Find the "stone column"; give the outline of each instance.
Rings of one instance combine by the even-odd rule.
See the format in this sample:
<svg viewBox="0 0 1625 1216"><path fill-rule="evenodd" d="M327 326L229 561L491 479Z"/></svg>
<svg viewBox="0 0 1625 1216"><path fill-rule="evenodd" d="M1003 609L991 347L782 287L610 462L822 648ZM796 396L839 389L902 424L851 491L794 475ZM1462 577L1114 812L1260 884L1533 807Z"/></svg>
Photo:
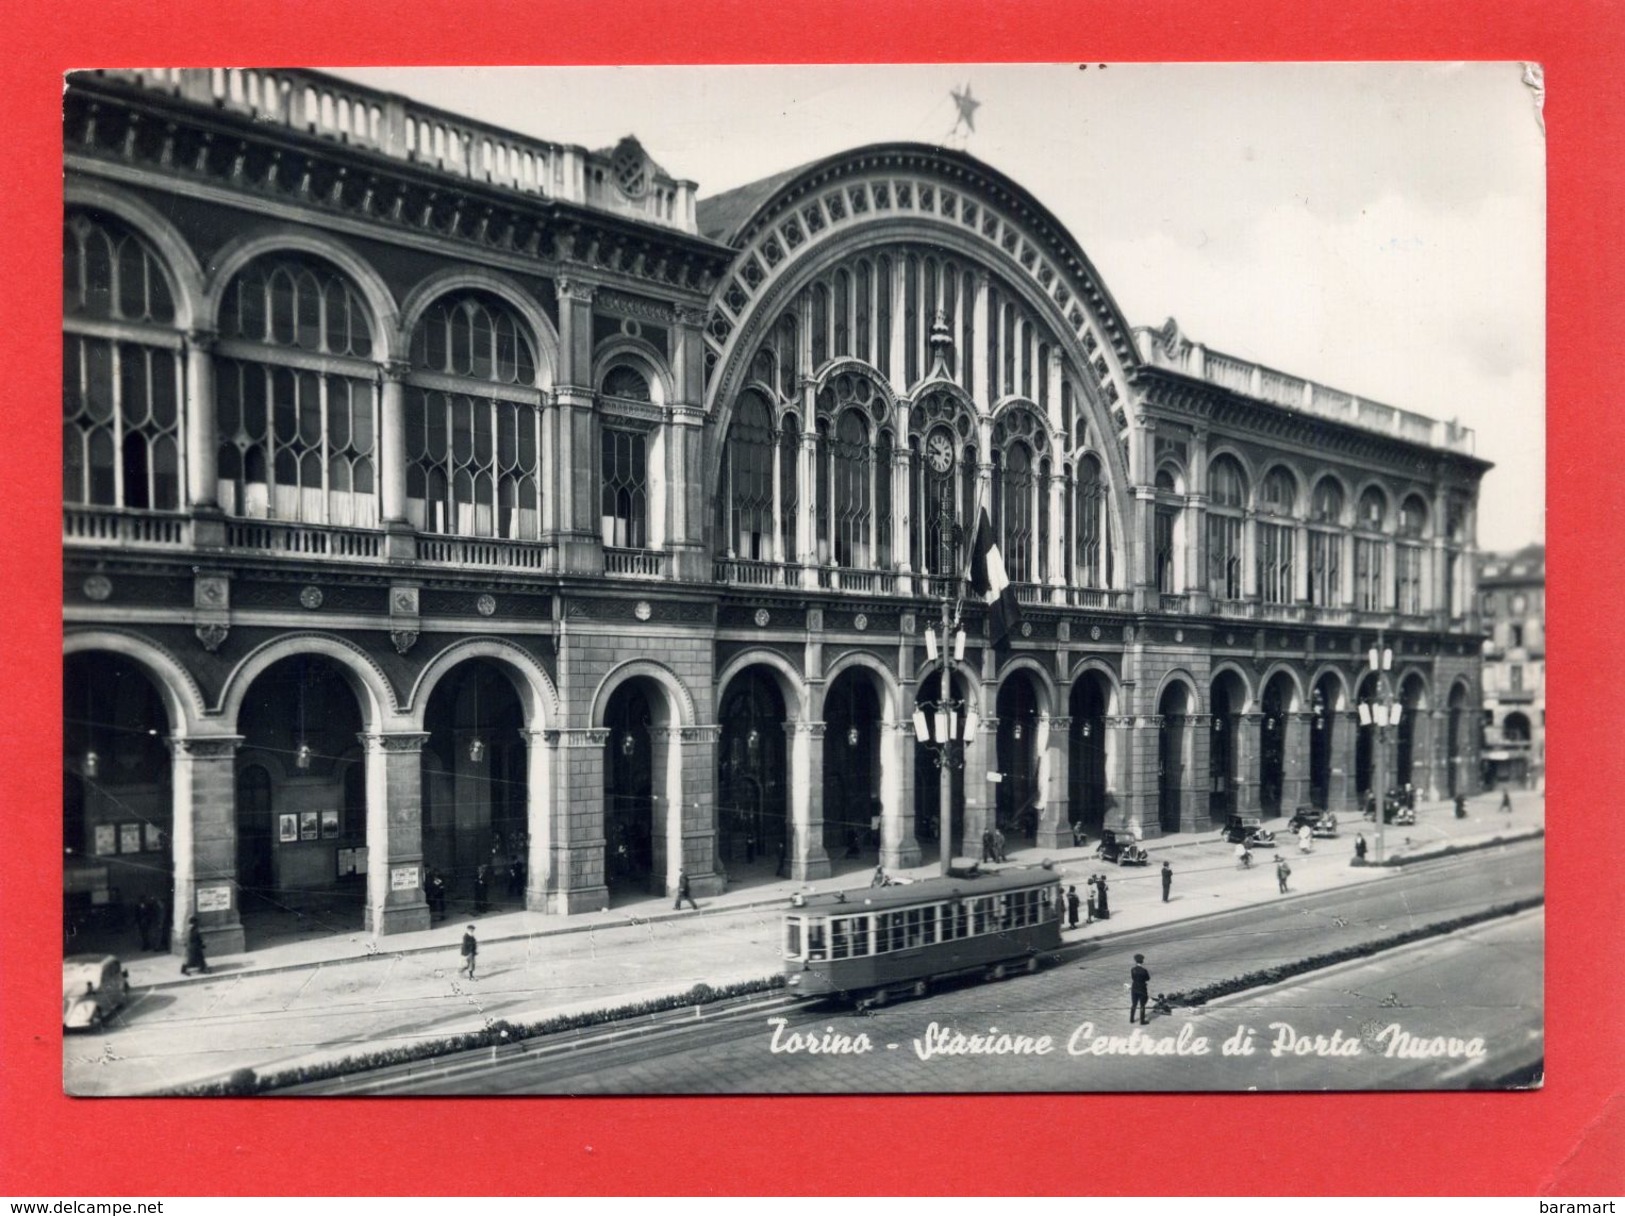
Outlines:
<svg viewBox="0 0 1625 1216"><path fill-rule="evenodd" d="M1448 789L1438 781L1437 752L1438 727L1436 714L1423 708L1415 711L1413 723L1412 779L1421 800L1434 801L1441 797L1441 790ZM1407 708L1406 714L1414 712Z"/></svg>
<svg viewBox="0 0 1625 1216"><path fill-rule="evenodd" d="M423 888L421 801L421 751L428 734L419 732L359 733L365 756L368 856L366 929L376 935L423 930L430 926L430 915Z"/></svg>
<svg viewBox="0 0 1625 1216"><path fill-rule="evenodd" d="M551 485L543 490L557 495L560 567L566 573L601 573L603 560L596 508L599 483L598 437L593 405L592 364L592 304L595 286L574 279L562 278L556 281L559 313L560 361L556 371L558 427L556 463L550 470Z"/></svg>
<svg viewBox="0 0 1625 1216"><path fill-rule="evenodd" d="M1189 594L1188 607L1192 614L1203 615L1211 611L1211 596L1206 564L1207 558L1207 531L1206 527L1208 499L1205 493L1187 495L1185 515L1187 525L1186 554L1186 589Z"/></svg>
<svg viewBox="0 0 1625 1216"><path fill-rule="evenodd" d="M1210 807L1211 773L1210 747L1213 738L1211 714L1194 714L1187 717L1186 747L1188 752L1181 798L1180 830L1185 832L1204 831L1211 825Z"/></svg>
<svg viewBox="0 0 1625 1216"><path fill-rule="evenodd" d="M558 732L538 729L521 729L527 750L527 831L529 842L526 876L525 907L529 911L546 912L548 907L548 893L553 887L553 854L551 846L553 819L552 793L554 769L559 757Z"/></svg>
<svg viewBox="0 0 1625 1216"><path fill-rule="evenodd" d="M978 268L974 272L974 298L972 302L972 326L974 349L971 382L964 386L970 394L978 413L985 416L990 411L992 403L988 390L990 376L1003 375L995 352L989 342L989 323L988 276Z"/></svg>
<svg viewBox="0 0 1625 1216"><path fill-rule="evenodd" d="M897 594L906 596L912 593L912 564L911 553L914 522L911 515L916 506L911 496L909 449L907 445L907 405L899 405L898 410L898 425L895 433L906 437L892 449L892 552L894 564L898 572Z"/></svg>
<svg viewBox="0 0 1625 1216"><path fill-rule="evenodd" d="M677 788L672 795L677 811L668 827L672 842L671 847L690 878L692 890L697 896L721 895L726 881L717 863L717 823L715 796L717 767L716 750L721 734L720 724L681 727L678 732L680 749ZM667 866L671 884L668 894L676 894L675 866Z"/></svg>
<svg viewBox="0 0 1625 1216"><path fill-rule="evenodd" d="M1449 788L1448 725L1448 711L1444 709L1435 709L1427 712L1429 747L1427 754L1426 778L1428 784L1426 796L1432 800L1447 797Z"/></svg>
<svg viewBox="0 0 1625 1216"><path fill-rule="evenodd" d="M1042 800L1036 843L1040 849L1052 850L1071 847L1072 839L1070 820L1070 751L1072 718L1064 716L1041 715L1039 722L1040 736L1047 730L1047 745L1040 753L1040 788Z"/></svg>
<svg viewBox="0 0 1625 1216"><path fill-rule="evenodd" d="M604 728L579 728L545 732L547 746L559 748L559 796L551 808L551 827L549 835L551 884L547 896L547 910L565 915L608 908L608 891L605 875L605 848L604 773L605 751L611 732Z"/></svg>
<svg viewBox="0 0 1625 1216"><path fill-rule="evenodd" d="M894 394L900 398L908 392L906 353L907 343L914 340L914 335L908 333L906 326L906 260L898 256L892 262L892 283L882 285L882 289L891 291L889 366L881 369L887 376Z"/></svg>
<svg viewBox="0 0 1625 1216"><path fill-rule="evenodd" d="M1132 833L1137 826L1143 835L1160 832L1161 797L1164 774L1161 767L1160 738L1164 723L1163 715L1137 715L1130 730L1130 770L1131 794L1122 830Z"/></svg>
<svg viewBox="0 0 1625 1216"><path fill-rule="evenodd" d="M1125 830L1130 817L1130 807L1137 789L1132 766L1133 748L1133 715L1108 716L1103 719L1106 781L1103 827L1119 831Z"/></svg>
<svg viewBox="0 0 1625 1216"><path fill-rule="evenodd" d="M1259 770L1263 713L1250 712L1232 716L1236 726L1232 778L1235 789L1233 804L1237 814L1256 814L1260 812L1259 791Z"/></svg>
<svg viewBox="0 0 1625 1216"><path fill-rule="evenodd" d="M1290 816L1299 805L1306 805L1310 802L1311 748L1313 714L1305 712L1291 712L1284 715L1284 741L1281 810L1284 815Z"/></svg>
<svg viewBox="0 0 1625 1216"><path fill-rule="evenodd" d="M913 784L914 741L912 719L880 724L882 825L879 863L889 870L917 867L921 861L921 852L916 836Z"/></svg>
<svg viewBox="0 0 1625 1216"><path fill-rule="evenodd" d="M216 388L213 353L217 339L213 331L195 330L185 335L183 347L184 352L187 503L195 515L200 507L206 514L218 514L218 449ZM224 543L223 533L216 543Z"/></svg>
<svg viewBox="0 0 1625 1216"><path fill-rule="evenodd" d="M171 831L174 883L170 935L170 952L184 955L189 918L196 913L204 939L206 957L242 952L245 948L236 871L235 758L241 735L171 737L173 809Z"/></svg>
<svg viewBox="0 0 1625 1216"><path fill-rule="evenodd" d="M792 721L784 724L789 746L790 787L793 846L791 856L791 878L801 882L829 877L831 864L823 844L824 820L822 801L822 758L825 723L821 721Z"/></svg>
<svg viewBox="0 0 1625 1216"><path fill-rule="evenodd" d="M1257 601L1260 593L1257 564L1257 534L1258 522L1256 512L1250 509L1245 512L1242 533L1242 580L1243 598L1249 601Z"/></svg>
<svg viewBox="0 0 1625 1216"><path fill-rule="evenodd" d="M1065 603L1064 589L1067 584L1064 540L1066 523L1065 512L1065 496L1066 480L1058 465L1058 457L1055 470L1049 477L1048 494L1049 529L1047 549L1048 583L1055 590L1050 594L1053 602Z"/></svg>
<svg viewBox="0 0 1625 1216"><path fill-rule="evenodd" d="M675 310L673 374L678 398L669 406L667 428L666 544L672 577L688 581L710 581L712 573L707 567L705 540L708 505L713 501L718 487L704 483L704 352L703 331L707 315L704 308L678 305ZM774 464L777 469L777 451L774 447Z"/></svg>
<svg viewBox="0 0 1625 1216"><path fill-rule="evenodd" d="M981 834L994 825L996 798L995 786L988 780L988 772L996 771L998 718L984 716L980 719L977 740L964 748L964 766L962 771L963 805L953 822L958 829L952 856L956 857L981 858Z"/></svg>
<svg viewBox="0 0 1625 1216"><path fill-rule="evenodd" d="M1330 752L1330 768L1328 784L1328 809L1341 815L1361 810L1358 804L1356 761L1359 724L1357 712L1328 712L1327 720L1333 735Z"/></svg>
<svg viewBox="0 0 1625 1216"><path fill-rule="evenodd" d="M387 557L411 559L416 557L414 529L407 517L406 490L406 445L404 411L404 381L410 370L410 364L404 361L390 361L381 367L378 380L380 421L378 452L380 506Z"/></svg>
<svg viewBox="0 0 1625 1216"><path fill-rule="evenodd" d="M820 560L816 530L816 501L821 489L817 483L817 458L816 401L811 379L803 380L803 420L798 457L798 480L799 488L797 518L799 559L802 565L802 586L816 589Z"/></svg>

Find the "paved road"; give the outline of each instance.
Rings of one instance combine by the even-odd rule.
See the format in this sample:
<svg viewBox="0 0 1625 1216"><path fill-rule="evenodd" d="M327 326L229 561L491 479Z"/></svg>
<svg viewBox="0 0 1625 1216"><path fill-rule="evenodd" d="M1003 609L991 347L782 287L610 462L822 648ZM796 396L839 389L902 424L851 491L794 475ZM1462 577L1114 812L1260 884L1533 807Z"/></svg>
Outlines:
<svg viewBox="0 0 1625 1216"><path fill-rule="evenodd" d="M831 1010L785 1014L783 1023L701 1029L689 1037L646 1040L565 1059L506 1061L489 1071L425 1080L410 1092L513 1093L712 1093L1457 1087L1537 1059L1540 1054L1542 918L1537 912L1189 1011L1157 1017L1134 1039L1127 1023L1126 979L1134 951L1148 955L1153 992L1187 988L1304 955L1387 936L1542 890L1542 856L1538 847L1515 846L1418 868L1379 886L1332 892L1180 925L1161 926L1072 952L1067 962L1036 977L955 988L860 1016ZM930 1054L932 1027L965 1036L1024 1037L1032 1054ZM1290 1024L1299 1036L1327 1036L1326 1048L1358 1055L1271 1055L1273 1022ZM1454 1057L1415 1059L1401 1053L1400 1030L1424 1041L1439 1035L1463 1039ZM1254 1028L1251 1055L1226 1056L1222 1044L1244 1026ZM1148 1038L1169 1054L1140 1054ZM1117 1054L1091 1055L1097 1040ZM1041 1037L1049 1036L1050 1051L1037 1054ZM1482 1057L1466 1040L1483 1038Z"/></svg>

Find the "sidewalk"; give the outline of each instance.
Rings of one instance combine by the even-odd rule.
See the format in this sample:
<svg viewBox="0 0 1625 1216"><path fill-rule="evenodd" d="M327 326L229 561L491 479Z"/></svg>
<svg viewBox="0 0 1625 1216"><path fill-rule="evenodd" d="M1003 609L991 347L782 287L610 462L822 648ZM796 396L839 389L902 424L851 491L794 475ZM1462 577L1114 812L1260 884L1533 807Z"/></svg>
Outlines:
<svg viewBox="0 0 1625 1216"><path fill-rule="evenodd" d="M1081 884L1091 872L1108 875L1114 916L1096 932L1122 927L1118 891L1158 888L1161 862L1170 860L1176 872L1173 901L1136 910L1134 929L1223 910L1213 903L1193 909L1185 901L1194 876L1237 872L1229 846L1220 843L1217 830L1169 834L1143 843L1152 860L1147 867L1120 867L1096 860L1092 841L1083 847L1044 851L1028 845L1010 850L1010 865L1034 865L1048 858L1063 874L1063 881ZM562 917L530 911L487 913L474 919L482 948L503 942L688 921L759 908L787 906L792 893L861 888L872 871L861 869L806 884L784 879L744 886L700 902L699 910L674 911L661 896L626 907ZM379 938L360 931L279 943L222 958L234 978L445 950L449 936L456 938L469 919L450 916L428 930ZM1450 802L1418 803L1416 826L1385 826L1388 858L1441 845L1527 832L1544 826L1544 796L1525 791L1511 816L1497 811L1499 793L1469 799L1467 819L1456 820ZM1374 847L1375 825L1356 814L1341 817L1338 838L1316 838L1313 854L1301 855L1284 818L1264 824L1278 835L1278 848L1256 850L1252 882L1230 895L1211 893L1225 908L1251 902L1257 895L1250 889L1266 881L1273 890L1274 855L1287 856L1297 878L1307 862L1319 873L1334 855L1343 869L1316 881L1316 889L1379 878L1383 867L1348 867L1356 832ZM180 976L178 958L164 953L129 957L125 963L134 987L164 989L208 982L210 975ZM934 864L890 872L894 879L918 880L938 874Z"/></svg>

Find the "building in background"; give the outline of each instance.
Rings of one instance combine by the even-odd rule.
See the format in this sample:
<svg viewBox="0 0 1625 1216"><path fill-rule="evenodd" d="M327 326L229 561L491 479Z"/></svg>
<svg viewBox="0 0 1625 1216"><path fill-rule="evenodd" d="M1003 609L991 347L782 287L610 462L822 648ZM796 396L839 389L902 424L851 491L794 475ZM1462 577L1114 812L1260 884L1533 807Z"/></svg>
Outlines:
<svg viewBox="0 0 1625 1216"><path fill-rule="evenodd" d="M965 565L956 541L988 509L1025 619L998 647L977 605L952 687L982 724L953 786L960 853L998 824L1013 848L1054 849L1082 830L1203 831L1227 814L1356 807L1363 791L1413 783L1428 797L1478 788L1481 654L1473 432L1207 348L1167 324L1131 326L1073 235L1017 183L965 153L911 143L858 148L704 200L631 137L598 152L518 135L317 72L180 70L75 74L65 95L65 840L71 901L118 908L153 895L177 925L195 911L215 953L235 951L285 914L336 933L424 928L431 892L561 914L667 896L684 868L697 895L736 883L932 861L942 848L938 774L909 726L916 702L935 699L923 634ZM1379 640L1394 653L1390 690L1404 710L1381 773L1359 706L1385 695L1364 657Z"/></svg>
<svg viewBox="0 0 1625 1216"><path fill-rule="evenodd" d="M1544 544L1533 544L1511 553L1485 553L1479 561L1480 610L1484 627L1484 780L1487 785L1532 788L1542 783L1544 772L1545 693L1545 595Z"/></svg>

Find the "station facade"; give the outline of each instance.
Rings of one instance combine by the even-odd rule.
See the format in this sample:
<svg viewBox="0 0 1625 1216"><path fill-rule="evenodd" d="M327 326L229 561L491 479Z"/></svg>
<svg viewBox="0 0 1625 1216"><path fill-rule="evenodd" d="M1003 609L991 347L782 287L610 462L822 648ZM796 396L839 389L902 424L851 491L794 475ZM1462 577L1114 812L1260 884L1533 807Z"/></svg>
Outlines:
<svg viewBox="0 0 1625 1216"><path fill-rule="evenodd" d="M317 73L183 70L76 74L65 97L64 462L65 641L64 826L69 890L126 905L150 894L178 927L195 912L215 952L241 949L262 912L319 906L336 930L408 931L429 925L429 882L559 915L670 894L684 869L697 895L778 871L809 879L849 866L909 866L940 855L937 771L909 719L938 690L923 638L964 565L945 543L989 509L1024 619L999 647L974 602L952 687L982 722L953 787L960 854L996 825L1012 846L1044 851L1108 827L1152 836L1310 804L1348 811L1366 790L1413 783L1429 797L1477 789L1482 698L1474 517L1482 472L1469 431L1204 348L1177 327L1131 327L1073 236L1017 184L967 154L912 143L861 148L702 201L630 137L604 151L541 142ZM1395 654L1391 691L1405 706L1388 773L1377 773L1357 706L1379 694L1364 655L1379 640Z"/></svg>

